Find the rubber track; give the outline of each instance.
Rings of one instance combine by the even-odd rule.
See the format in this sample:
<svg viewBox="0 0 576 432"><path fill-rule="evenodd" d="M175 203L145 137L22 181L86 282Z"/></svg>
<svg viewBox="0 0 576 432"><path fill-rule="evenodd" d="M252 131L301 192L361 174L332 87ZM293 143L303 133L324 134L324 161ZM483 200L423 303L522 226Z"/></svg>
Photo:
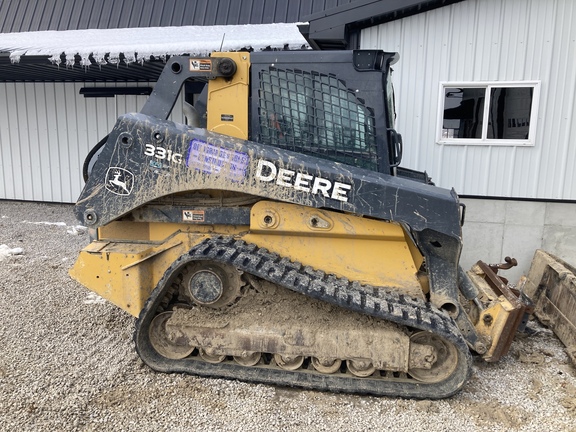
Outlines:
<svg viewBox="0 0 576 432"><path fill-rule="evenodd" d="M155 370L166 372L182 372L208 376L213 376L331 391L417 398L445 398L457 392L468 379L472 362L470 352L455 323L449 316L427 302L400 294L346 280L300 264L243 241L228 237L216 237L205 240L177 260L167 271L143 309L137 321L134 337L137 351L145 363ZM148 328L167 290L170 277L176 273L180 267L189 261L210 260L230 264L241 270L294 291L347 309L406 326L433 333L452 343L458 351L458 366L452 375L440 383L427 384L411 379L383 378L358 378L351 375L329 375L314 373L305 370L289 371L267 367L244 367L231 362L211 364L192 358L180 360L168 360L157 354L148 341Z"/></svg>

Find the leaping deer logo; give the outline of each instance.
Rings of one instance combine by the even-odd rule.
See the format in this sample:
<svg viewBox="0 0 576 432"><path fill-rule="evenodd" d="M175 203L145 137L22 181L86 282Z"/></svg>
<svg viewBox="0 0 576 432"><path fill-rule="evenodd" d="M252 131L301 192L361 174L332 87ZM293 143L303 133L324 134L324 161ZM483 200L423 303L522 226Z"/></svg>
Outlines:
<svg viewBox="0 0 576 432"><path fill-rule="evenodd" d="M118 195L128 195L132 192L133 179L134 177L132 173L122 168L116 167L109 168L106 176L107 180L105 185L108 190Z"/></svg>
<svg viewBox="0 0 576 432"><path fill-rule="evenodd" d="M120 171L116 170L114 173L114 178L109 180L110 183L117 186L121 187L127 194L131 192L130 191L127 187L125 182L120 180L120 178L122 174Z"/></svg>

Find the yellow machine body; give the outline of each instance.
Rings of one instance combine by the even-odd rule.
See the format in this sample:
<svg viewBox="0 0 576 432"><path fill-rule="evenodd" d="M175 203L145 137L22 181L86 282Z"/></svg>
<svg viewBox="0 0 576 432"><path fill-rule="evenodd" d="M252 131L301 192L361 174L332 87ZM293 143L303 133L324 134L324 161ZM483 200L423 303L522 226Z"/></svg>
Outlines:
<svg viewBox="0 0 576 432"><path fill-rule="evenodd" d="M250 60L249 53L245 52L227 53L217 53L212 53L212 57L225 57L233 59L237 66L237 70L233 77L229 80L220 78L209 81L208 86L207 115L207 129L211 131L238 138L244 139L248 139L248 126L249 122L246 104L249 94L249 80Z"/></svg>
<svg viewBox="0 0 576 432"><path fill-rule="evenodd" d="M84 248L71 271L72 277L98 294L135 316L139 314L151 292L158 283L167 268L183 254L206 238L221 235L233 235L247 242L287 257L306 266L322 269L338 276L375 286L388 287L421 299L424 295L422 285L417 273L422 261L422 257L402 227L395 223L377 221L349 215L290 204L267 201L261 201L252 206L250 226L224 226L154 223L125 221L114 222L99 229L99 240L93 242Z"/></svg>

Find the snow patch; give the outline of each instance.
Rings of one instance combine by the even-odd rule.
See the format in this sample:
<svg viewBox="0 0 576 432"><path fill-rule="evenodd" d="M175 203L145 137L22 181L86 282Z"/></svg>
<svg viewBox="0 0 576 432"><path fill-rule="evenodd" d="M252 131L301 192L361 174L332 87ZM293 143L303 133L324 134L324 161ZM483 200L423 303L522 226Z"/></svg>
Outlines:
<svg viewBox="0 0 576 432"><path fill-rule="evenodd" d="M102 304L106 303L106 300L97 294L92 292L86 296L86 298L83 303L86 304Z"/></svg>
<svg viewBox="0 0 576 432"><path fill-rule="evenodd" d="M65 227L67 226L65 222L43 222L45 221L40 222L36 222L26 221L26 220L22 222L25 223L37 225L59 226Z"/></svg>
<svg viewBox="0 0 576 432"><path fill-rule="evenodd" d="M80 235L84 234L87 230L87 227L81 225L77 225L77 226L70 227L67 229L67 233L73 235Z"/></svg>
<svg viewBox="0 0 576 432"><path fill-rule="evenodd" d="M5 244L1 244L3 245L0 245L0 262L10 256L21 255L23 254L23 249L21 248L11 248Z"/></svg>
<svg viewBox="0 0 576 432"><path fill-rule="evenodd" d="M33 222L25 220L21 222L26 224L43 225L50 226L67 227L67 233L73 235L81 235L87 232L88 228L84 226L80 225L73 226L69 226L64 222L48 222L44 221L38 222Z"/></svg>
<svg viewBox="0 0 576 432"><path fill-rule="evenodd" d="M6 33L0 34L0 52L10 52L10 58L13 63L18 63L23 55L49 56L53 63L60 63L62 53L68 66L73 66L77 54L81 59L80 64L89 67L92 63L90 57L100 64L110 63L118 64L121 53L125 56L128 63L143 62L151 57L163 59L168 55L188 54L193 55L206 55L214 51L237 51L243 49L252 49L257 51L269 48L276 49L294 49L309 48L307 42L298 29L298 23L275 23L277 24L161 27L110 29L99 29Z"/></svg>

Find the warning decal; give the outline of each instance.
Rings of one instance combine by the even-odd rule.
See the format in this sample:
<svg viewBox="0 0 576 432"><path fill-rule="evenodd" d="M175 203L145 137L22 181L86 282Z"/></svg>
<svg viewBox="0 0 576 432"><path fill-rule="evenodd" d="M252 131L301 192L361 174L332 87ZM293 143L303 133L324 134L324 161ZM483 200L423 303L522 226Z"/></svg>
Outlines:
<svg viewBox="0 0 576 432"><path fill-rule="evenodd" d="M183 210L182 217L183 215L183 221L188 222L204 222L205 220L205 214L204 210Z"/></svg>
<svg viewBox="0 0 576 432"><path fill-rule="evenodd" d="M208 72L212 71L212 63L210 59L190 59L189 62L190 72Z"/></svg>

